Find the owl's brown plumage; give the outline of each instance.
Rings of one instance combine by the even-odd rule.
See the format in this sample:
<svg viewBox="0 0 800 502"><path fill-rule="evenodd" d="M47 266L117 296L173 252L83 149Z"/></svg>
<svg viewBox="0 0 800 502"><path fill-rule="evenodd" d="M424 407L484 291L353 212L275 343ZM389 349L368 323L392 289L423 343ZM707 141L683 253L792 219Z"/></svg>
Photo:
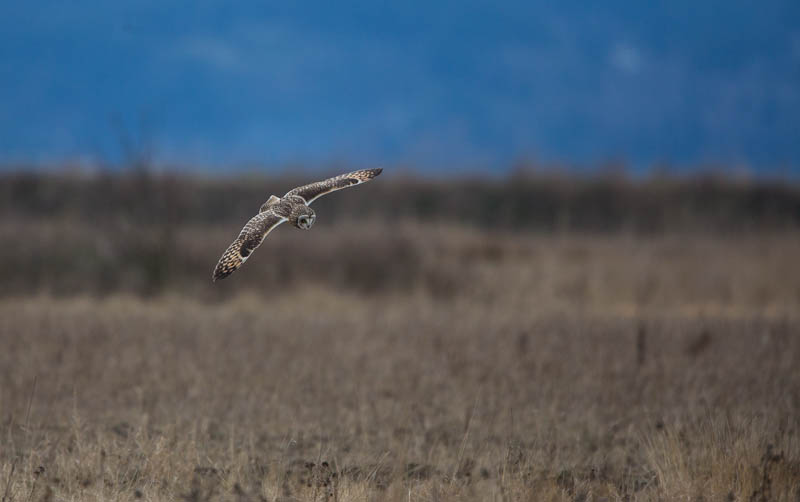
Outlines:
<svg viewBox="0 0 800 502"><path fill-rule="evenodd" d="M248 259L250 255L261 243L273 228L286 221L286 217L280 216L271 211L265 211L251 218L241 231L238 237L224 252L215 268L213 275L213 281L227 277L236 270Z"/></svg>
<svg viewBox="0 0 800 502"><path fill-rule="evenodd" d="M288 192L284 197L292 195L300 196L305 200L307 205L312 203L316 199L321 196L341 189L367 182L379 175L383 170L380 168L373 169L361 170L341 175L318 182L295 188Z"/></svg>
<svg viewBox="0 0 800 502"><path fill-rule="evenodd" d="M315 212L308 206L318 197L341 189L367 182L380 174L383 170L379 168L351 172L290 190L283 198L272 195L261 207L258 214L249 220L233 243L225 250L214 270L213 281L227 277L242 265L275 227L286 221L301 229L309 229L315 221Z"/></svg>

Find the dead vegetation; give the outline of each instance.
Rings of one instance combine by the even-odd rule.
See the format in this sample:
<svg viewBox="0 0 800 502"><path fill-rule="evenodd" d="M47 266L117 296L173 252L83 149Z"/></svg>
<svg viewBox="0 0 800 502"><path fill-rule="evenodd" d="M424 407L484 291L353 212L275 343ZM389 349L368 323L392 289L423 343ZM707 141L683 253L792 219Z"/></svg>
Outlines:
<svg viewBox="0 0 800 502"><path fill-rule="evenodd" d="M3 432L0 442L0 485L8 488L7 500L409 500L662 500L666 499L797 500L800 475L800 444L798 438L800 391L798 320L788 313L756 314L739 309L718 313L682 314L680 310L636 314L607 307L604 314L519 304L437 299L419 294L376 298L305 288L281 297L242 296L217 305L172 296L148 302L134 298L5 300L0 308ZM639 347L640 329L646 333L646 349Z"/></svg>
<svg viewBox="0 0 800 502"><path fill-rule="evenodd" d="M344 210L328 226L322 218L311 232L279 228L240 272L217 285L210 284L211 268L232 234L228 224L175 221L175 227L118 219L16 214L0 220L0 240L4 241L0 310L0 496L4 501L117 500L232 501L671 500L800 501L800 294L800 238L788 231L726 234L668 233L525 233L442 222L426 225L412 218L389 222L373 212L356 221Z"/></svg>

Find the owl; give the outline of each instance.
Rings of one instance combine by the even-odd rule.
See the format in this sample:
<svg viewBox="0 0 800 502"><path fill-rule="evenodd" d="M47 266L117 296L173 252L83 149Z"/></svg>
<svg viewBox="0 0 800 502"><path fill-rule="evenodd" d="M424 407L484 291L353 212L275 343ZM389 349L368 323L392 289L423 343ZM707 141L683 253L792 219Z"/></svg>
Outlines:
<svg viewBox="0 0 800 502"><path fill-rule="evenodd" d="M316 215L310 204L319 197L338 190L367 182L379 175L383 169L378 168L356 171L292 189L282 197L272 195L260 208L258 213L247 222L235 240L223 253L213 272L212 282L227 277L240 267L273 229L282 223L287 222L302 230L309 230L315 222Z"/></svg>

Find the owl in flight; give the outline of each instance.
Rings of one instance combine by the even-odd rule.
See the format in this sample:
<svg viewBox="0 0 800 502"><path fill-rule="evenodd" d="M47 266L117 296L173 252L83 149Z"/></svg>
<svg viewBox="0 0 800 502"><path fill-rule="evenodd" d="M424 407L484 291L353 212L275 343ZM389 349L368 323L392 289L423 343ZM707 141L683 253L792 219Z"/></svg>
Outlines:
<svg viewBox="0 0 800 502"><path fill-rule="evenodd" d="M288 221L298 228L305 230L310 229L316 218L315 212L308 206L320 196L369 181L383 172L381 168L356 171L292 189L282 197L272 195L261 207L258 214L249 220L233 243L225 250L214 270L213 281L227 277L240 267L273 229L282 223Z"/></svg>

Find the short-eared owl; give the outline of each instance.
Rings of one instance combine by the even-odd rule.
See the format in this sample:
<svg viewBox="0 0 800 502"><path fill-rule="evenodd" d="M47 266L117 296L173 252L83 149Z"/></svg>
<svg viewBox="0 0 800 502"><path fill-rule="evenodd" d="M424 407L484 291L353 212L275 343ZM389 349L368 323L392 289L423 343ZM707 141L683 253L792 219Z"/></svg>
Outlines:
<svg viewBox="0 0 800 502"><path fill-rule="evenodd" d="M309 205L320 196L345 188L367 182L380 174L382 168L356 171L292 189L282 197L272 195L261 207L258 214L249 220L236 239L223 253L213 273L213 281L227 277L240 267L273 229L282 223L288 221L298 228L307 230L314 224L316 215Z"/></svg>

